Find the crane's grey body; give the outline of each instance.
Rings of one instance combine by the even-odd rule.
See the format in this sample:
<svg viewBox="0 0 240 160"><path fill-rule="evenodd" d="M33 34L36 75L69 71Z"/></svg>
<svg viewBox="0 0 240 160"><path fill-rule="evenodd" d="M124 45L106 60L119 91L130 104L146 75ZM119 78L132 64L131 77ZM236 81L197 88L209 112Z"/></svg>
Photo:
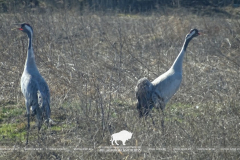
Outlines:
<svg viewBox="0 0 240 160"><path fill-rule="evenodd" d="M32 39L33 33L32 28L30 25L23 23L25 24L21 24L21 28L18 29L21 30L26 33L27 33L28 37L28 49L27 56L23 73L21 79L21 90L25 98L26 109L28 118L28 131L29 133L30 121L30 117L29 119L30 111L30 107L37 116L38 124L38 132L40 129L42 124L43 118L46 119L46 120L48 124L50 120L51 122L50 116L51 112L50 107L50 94L48 86L46 82L39 72L36 65L35 60L35 58L32 46ZM28 132L27 134L27 138L26 143L28 143Z"/></svg>
<svg viewBox="0 0 240 160"><path fill-rule="evenodd" d="M177 91L179 89L182 79L182 64L185 52L188 45L188 44L192 38L197 36L198 34L199 36L198 30L194 29L190 31L190 32L186 37L186 38L181 51L177 57L173 64L168 71L161 75L153 81L151 83L147 78L143 78L138 81L136 88L136 96L138 100L137 107L139 114L140 117L147 116L151 110L154 106L157 108L161 108L162 112L164 109L166 104Z"/></svg>
<svg viewBox="0 0 240 160"><path fill-rule="evenodd" d="M27 66L24 70L24 71L21 78L21 90L25 98L27 110L27 114L29 114L30 109L29 106L31 106L33 111L35 111L35 109L39 107L43 111L49 113L47 114L46 115L46 119L49 119L50 117L50 105L49 107L50 101L50 95L48 86L46 82L36 68L36 70L32 69L34 68L29 69Z"/></svg>
<svg viewBox="0 0 240 160"><path fill-rule="evenodd" d="M178 72L177 73L174 69L170 68L169 70L159 77L152 82L153 86L153 97L152 97L155 102L157 100L154 100L158 97L162 97L163 103L166 104L176 92L179 88L182 80L182 74ZM160 109L164 109L165 106L160 106L162 107L164 107Z"/></svg>

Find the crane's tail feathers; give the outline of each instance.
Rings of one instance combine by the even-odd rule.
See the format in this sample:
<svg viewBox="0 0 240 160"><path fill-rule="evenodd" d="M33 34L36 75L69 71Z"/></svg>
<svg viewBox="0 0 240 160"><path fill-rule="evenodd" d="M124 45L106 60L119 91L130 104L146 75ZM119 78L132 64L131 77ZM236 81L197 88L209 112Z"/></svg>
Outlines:
<svg viewBox="0 0 240 160"><path fill-rule="evenodd" d="M139 80L135 89L136 93L136 96L138 100L137 107L138 112L139 110L139 116L140 118L148 115L150 111L153 107L152 94L153 90L153 86L151 82L146 78L144 77Z"/></svg>
<svg viewBox="0 0 240 160"><path fill-rule="evenodd" d="M54 123L50 118L51 113L50 104L50 100L48 96L39 90L38 89L37 95L38 93L38 102L39 106L44 114L43 114L45 119L46 119L47 122L48 120L51 125L51 121Z"/></svg>

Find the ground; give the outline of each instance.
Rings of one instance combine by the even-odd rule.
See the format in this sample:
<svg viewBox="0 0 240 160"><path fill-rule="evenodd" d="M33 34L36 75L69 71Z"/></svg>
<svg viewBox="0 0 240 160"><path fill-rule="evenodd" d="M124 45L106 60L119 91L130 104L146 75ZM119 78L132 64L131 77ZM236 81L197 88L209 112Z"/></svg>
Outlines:
<svg viewBox="0 0 240 160"><path fill-rule="evenodd" d="M34 13L14 13L1 14L0 20L4 22L0 29L0 42L1 87L2 91L0 109L0 146L5 147L16 147L16 151L6 150L0 153L0 159L155 159L165 158L180 159L222 159L227 158L238 159L240 155L238 151L224 150L224 148L239 148L239 103L240 86L239 73L239 40L240 32L238 19L234 17L211 15L199 15L187 10L181 11L177 10L166 13L157 12L145 14L126 14L94 12L85 11L84 13L63 10L58 12ZM31 124L29 144L25 146L27 120L23 95L20 90L20 79L26 57L27 45L27 36L16 30L11 30L16 22L26 22L33 26L34 34L33 44L37 65L40 72L47 82L51 92L51 105L52 113L51 118L57 123L48 128L44 124L39 135L35 126L35 117L31 117ZM181 87L167 105L165 111L165 134L161 131L161 114L154 109L151 114L155 122L154 126L150 117L140 120L136 109L135 86L140 78L147 77L151 82L170 67L180 51L186 35L192 27L201 30L202 34L190 42L183 64L183 79ZM133 134L132 139L126 142L126 146L141 147L141 152L129 152L116 151L107 153L98 151L102 147L111 147L111 135L125 129ZM23 151L24 148L41 148L45 151ZM74 151L74 148L91 148L88 150ZM216 150L201 150L201 148L209 149L213 148ZM148 148L161 148L153 151ZM60 150L52 150L48 148L57 148ZM166 151L159 150L166 147ZM187 151L183 149L192 148Z"/></svg>

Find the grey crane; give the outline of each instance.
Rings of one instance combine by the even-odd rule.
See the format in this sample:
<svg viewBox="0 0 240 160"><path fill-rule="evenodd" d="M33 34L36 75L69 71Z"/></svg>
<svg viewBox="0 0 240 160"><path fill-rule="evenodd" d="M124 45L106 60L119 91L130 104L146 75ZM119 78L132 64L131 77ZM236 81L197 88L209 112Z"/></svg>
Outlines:
<svg viewBox="0 0 240 160"><path fill-rule="evenodd" d="M21 77L21 90L25 98L25 102L27 114L27 119L28 123L27 128L27 135L26 144L28 144L28 140L30 124L30 108L35 116L36 113L37 117L38 133L41 128L44 117L48 126L50 121L51 123L52 121L50 118L51 111L50 108L50 94L48 86L46 82L39 72L35 62L35 58L32 45L33 31L32 27L28 24L26 23L22 23L18 29L27 34L28 38L28 47L27 56L25 64L24 70Z"/></svg>
<svg viewBox="0 0 240 160"><path fill-rule="evenodd" d="M137 109L139 113L139 117L146 117L155 105L157 109L161 108L163 114L162 119L162 128L164 128L164 112L163 112L166 104L176 92L179 88L182 80L182 65L185 52L188 45L192 38L197 37L195 36L201 35L200 34L197 29L192 29L186 36L183 46L179 54L173 64L168 71L161 75L153 81L151 83L146 77L142 78L139 80L135 89L136 93L136 97L138 101L137 105ZM154 125L154 120L153 123Z"/></svg>

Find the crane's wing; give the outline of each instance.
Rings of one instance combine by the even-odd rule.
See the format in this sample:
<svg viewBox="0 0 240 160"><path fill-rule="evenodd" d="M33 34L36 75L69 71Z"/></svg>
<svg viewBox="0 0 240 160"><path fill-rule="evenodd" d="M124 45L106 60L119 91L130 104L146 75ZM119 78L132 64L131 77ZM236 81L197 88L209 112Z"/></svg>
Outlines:
<svg viewBox="0 0 240 160"><path fill-rule="evenodd" d="M139 117L147 116L148 115L150 110L152 109L154 105L152 99L153 86L151 82L145 77L139 80L135 89L136 93L136 98L138 99L137 108L138 112L139 110Z"/></svg>
<svg viewBox="0 0 240 160"><path fill-rule="evenodd" d="M41 106L42 110L44 114L44 117L48 123L49 122L51 124L55 124L55 122L54 121L50 119L51 114L50 103L50 92L47 84L43 77L42 76L39 80L38 86L39 88L39 94L40 92L39 100L41 100L39 106Z"/></svg>

